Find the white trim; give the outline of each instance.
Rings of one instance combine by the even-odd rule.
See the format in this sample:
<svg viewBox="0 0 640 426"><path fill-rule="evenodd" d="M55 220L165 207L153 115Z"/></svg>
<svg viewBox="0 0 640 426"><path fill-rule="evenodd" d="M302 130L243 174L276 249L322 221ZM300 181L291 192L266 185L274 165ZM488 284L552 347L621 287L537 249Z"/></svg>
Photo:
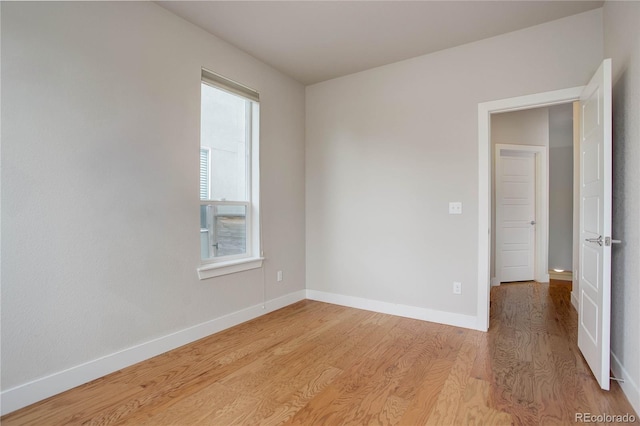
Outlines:
<svg viewBox="0 0 640 426"><path fill-rule="evenodd" d="M572 291L571 294L571 302L572 306L576 309L577 312L579 309L579 300L576 292ZM575 287L575 280L572 285L573 287L574 289Z"/></svg>
<svg viewBox="0 0 640 426"><path fill-rule="evenodd" d="M253 258L243 258L222 263L222 262L206 264L197 269L198 275L200 280L216 277L262 267L263 257L256 258L252 257Z"/></svg>
<svg viewBox="0 0 640 426"><path fill-rule="evenodd" d="M250 187L251 201L251 213L252 239L251 243L252 253L256 256L263 257L263 244L261 202L261 169L260 164L261 160L260 153L260 143L259 139L260 131L260 105L257 103L252 103L251 120L252 120L251 129L251 138L250 142L251 146L251 158L250 167L251 171L250 175L251 181Z"/></svg>
<svg viewBox="0 0 640 426"><path fill-rule="evenodd" d="M496 286L500 286L500 280L496 277L492 277L491 280L491 285L492 287Z"/></svg>
<svg viewBox="0 0 640 426"><path fill-rule="evenodd" d="M243 206L247 207L252 203L249 201L238 201L216 200L204 200L200 199L200 205L203 206L211 205L220 206Z"/></svg>
<svg viewBox="0 0 640 426"><path fill-rule="evenodd" d="M578 274L580 263L580 213L580 187L579 183L580 179L580 132L581 110L579 102L574 102L573 105L573 190L573 209L572 248L573 252L572 265L573 273L571 298L573 306L579 311L579 283Z"/></svg>
<svg viewBox="0 0 640 426"><path fill-rule="evenodd" d="M307 299L370 311L426 321L470 329L479 330L476 317L468 315L435 310L413 306L398 304L363 298L306 289L306 295Z"/></svg>
<svg viewBox="0 0 640 426"><path fill-rule="evenodd" d="M528 152L533 153L535 157L535 218L536 224L535 231L534 254L534 280L543 283L549 282L548 267L548 225L549 221L548 216L549 195L548 176L548 151L546 146L505 144L495 144L495 158L496 164L495 171L499 170L498 163L501 159L500 150L506 150ZM501 262L496 248L496 278L502 282L499 274ZM499 192L502 184L496 177L495 181L496 189L496 197ZM500 247L501 243L499 237L498 229L496 229L496 247ZM496 205L496 224L498 223L499 215L499 211Z"/></svg>
<svg viewBox="0 0 640 426"><path fill-rule="evenodd" d="M487 331L489 327L490 252L491 212L491 170L490 117L492 113L520 110L575 101L579 98L582 91L582 86L566 89L487 102L478 104L478 237L478 275L477 320L478 329Z"/></svg>
<svg viewBox="0 0 640 426"><path fill-rule="evenodd" d="M229 314L152 340L102 357L3 391L0 395L2 403L1 416L8 413L111 373L205 337L305 299L305 290L299 291L246 308Z"/></svg>
<svg viewBox="0 0 640 426"><path fill-rule="evenodd" d="M611 350L611 370L616 378L625 380L623 382L619 382L620 387L637 414L640 414L640 389L638 385L624 367L618 357Z"/></svg>

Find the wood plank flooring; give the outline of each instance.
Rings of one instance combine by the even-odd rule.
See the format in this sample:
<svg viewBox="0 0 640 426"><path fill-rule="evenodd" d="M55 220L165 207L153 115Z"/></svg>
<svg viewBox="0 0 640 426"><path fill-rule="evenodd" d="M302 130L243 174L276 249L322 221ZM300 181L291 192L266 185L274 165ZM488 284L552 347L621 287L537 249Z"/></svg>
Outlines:
<svg viewBox="0 0 640 426"><path fill-rule="evenodd" d="M3 426L80 424L85 425L344 425L503 425L572 424L575 413L612 414L635 413L615 382L610 392L601 391L577 348L577 314L570 304L570 282L507 284L492 289L491 330L485 333L311 301L301 302L104 377L5 416L1 420Z"/></svg>

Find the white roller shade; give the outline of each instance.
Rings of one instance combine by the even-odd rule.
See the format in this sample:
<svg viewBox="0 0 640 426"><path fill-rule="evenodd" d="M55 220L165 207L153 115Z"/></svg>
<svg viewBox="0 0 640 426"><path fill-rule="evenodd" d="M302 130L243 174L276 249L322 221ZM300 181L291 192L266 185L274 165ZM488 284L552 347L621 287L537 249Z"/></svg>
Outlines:
<svg viewBox="0 0 640 426"><path fill-rule="evenodd" d="M203 68L202 71L202 80L203 82L212 86L243 97L255 102L259 102L259 93L255 90L227 78Z"/></svg>

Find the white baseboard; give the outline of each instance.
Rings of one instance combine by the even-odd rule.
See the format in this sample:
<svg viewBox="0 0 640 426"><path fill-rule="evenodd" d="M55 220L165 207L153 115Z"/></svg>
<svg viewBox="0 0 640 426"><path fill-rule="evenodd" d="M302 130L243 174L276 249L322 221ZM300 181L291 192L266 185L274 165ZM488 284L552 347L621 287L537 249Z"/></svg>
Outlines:
<svg viewBox="0 0 640 426"><path fill-rule="evenodd" d="M2 415L6 414L93 380L163 353L276 310L305 299L305 289L268 301L264 304L259 304L232 313L158 338L102 357L3 391L0 394Z"/></svg>
<svg viewBox="0 0 640 426"><path fill-rule="evenodd" d="M345 306L387 314L410 318L471 329L485 331L479 328L477 317L468 315L446 312L406 305L397 304L368 299L325 292L307 289L306 292L307 299Z"/></svg>
<svg viewBox="0 0 640 426"><path fill-rule="evenodd" d="M616 378L625 380L623 382L619 382L621 388L632 406L636 412L637 415L640 415L640 390L638 385L625 369L616 355L611 351L611 370Z"/></svg>
<svg viewBox="0 0 640 426"><path fill-rule="evenodd" d="M500 280L496 277L492 277L491 280L491 286L500 286L501 284Z"/></svg>
<svg viewBox="0 0 640 426"><path fill-rule="evenodd" d="M571 294L571 302L573 306L576 310L577 311L579 310L579 306L578 295L575 293L577 292L572 291Z"/></svg>

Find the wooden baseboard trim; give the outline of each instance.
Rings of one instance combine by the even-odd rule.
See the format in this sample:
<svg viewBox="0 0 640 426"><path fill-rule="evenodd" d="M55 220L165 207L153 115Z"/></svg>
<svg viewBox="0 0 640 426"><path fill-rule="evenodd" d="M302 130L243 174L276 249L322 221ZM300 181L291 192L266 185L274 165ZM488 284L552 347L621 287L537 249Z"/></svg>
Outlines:
<svg viewBox="0 0 640 426"><path fill-rule="evenodd" d="M549 278L554 280L571 281L572 281L573 278L572 271L568 271L558 272L551 270L549 272Z"/></svg>
<svg viewBox="0 0 640 426"><path fill-rule="evenodd" d="M179 347L234 326L305 299L305 290L301 290L232 313L161 337L102 357L0 392L1 407L1 416L98 378Z"/></svg>
<svg viewBox="0 0 640 426"><path fill-rule="evenodd" d="M478 326L479 322L476 316L440 311L424 308L379 301L375 300L307 289L306 292L308 299L344 306L376 312L443 324L482 331L486 331Z"/></svg>

